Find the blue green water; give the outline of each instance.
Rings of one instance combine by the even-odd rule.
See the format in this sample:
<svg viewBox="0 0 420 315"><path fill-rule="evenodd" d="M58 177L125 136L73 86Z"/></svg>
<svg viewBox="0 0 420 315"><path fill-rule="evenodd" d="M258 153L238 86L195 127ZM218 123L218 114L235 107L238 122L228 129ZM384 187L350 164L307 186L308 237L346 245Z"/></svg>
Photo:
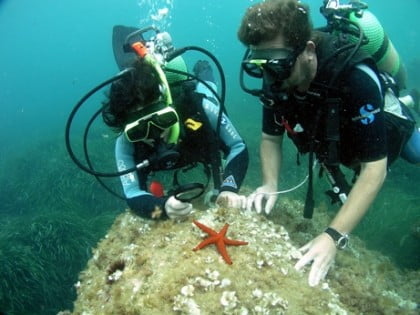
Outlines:
<svg viewBox="0 0 420 315"><path fill-rule="evenodd" d="M236 32L245 8L258 1L150 0L44 0L40 1L20 0L2 0L0 4L0 109L0 278L6 279L0 283L0 311L19 314L53 314L62 309L70 308L75 296L73 285L90 255L90 249L105 233L114 218L126 205L107 193L90 177L84 174L72 164L66 153L64 145L64 129L68 115L75 104L88 90L118 72L111 49L111 33L113 25L120 24L142 27L153 23L162 29L170 32L176 46L194 45L204 47L215 55L223 65L227 81L227 110L248 144L251 152L251 165L245 184L255 188L260 181L257 153L260 129L260 106L257 100L245 94L240 88L238 80L239 66L244 50L236 38ZM377 202L355 232L367 241L368 246L389 256L402 268L419 268L420 256L419 239L414 238L410 230L420 223L419 168L399 162L393 169ZM379 18L408 68L410 86L420 88L420 38L418 24L419 0L389 1L372 0L368 2L372 12ZM113 169L112 135L99 121L93 125L91 139L92 157L102 167ZM101 93L90 101L77 120L73 140L80 145L80 128L90 116L103 98ZM324 21L318 10L322 0L310 0L315 26L323 25ZM289 158L291 165L289 179L298 181L304 173L294 167L294 156ZM169 8L169 14L158 21L150 18L162 8ZM305 188L295 194L297 198L304 198ZM108 181L110 185L118 189L118 182Z"/></svg>

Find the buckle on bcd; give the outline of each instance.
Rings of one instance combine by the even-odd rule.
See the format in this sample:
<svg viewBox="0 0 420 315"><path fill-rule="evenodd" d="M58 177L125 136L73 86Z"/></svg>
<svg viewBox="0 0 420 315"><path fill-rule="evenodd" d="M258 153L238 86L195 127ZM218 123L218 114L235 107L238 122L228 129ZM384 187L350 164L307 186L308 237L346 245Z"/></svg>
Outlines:
<svg viewBox="0 0 420 315"><path fill-rule="evenodd" d="M184 123L187 128L193 130L193 131L197 131L198 129L202 127L203 123L196 121L191 118L188 118Z"/></svg>

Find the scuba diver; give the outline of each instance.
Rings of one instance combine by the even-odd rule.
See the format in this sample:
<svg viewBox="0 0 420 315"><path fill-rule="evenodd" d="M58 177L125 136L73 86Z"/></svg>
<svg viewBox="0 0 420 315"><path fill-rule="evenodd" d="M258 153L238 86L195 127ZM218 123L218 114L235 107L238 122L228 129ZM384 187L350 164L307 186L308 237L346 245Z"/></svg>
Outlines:
<svg viewBox="0 0 420 315"><path fill-rule="evenodd" d="M216 93L216 83L210 62L203 60L197 61L193 69L193 74L188 73L186 64L182 56L173 48L171 36L166 32L160 32L152 27L141 30L130 27L116 26L113 33L114 55L121 70L127 72L112 83L107 100L103 104L102 116L105 123L119 134L115 147L116 164L120 173L131 168L137 170L124 174L120 178L127 203L136 214L146 218L157 219L167 218L176 219L187 217L193 209L189 199L180 198L177 193L179 172L202 164L206 178L213 177L214 185L213 196L217 203L222 202L228 206L242 208L246 206L246 197L237 194L245 176L248 164L248 152L245 143L223 110L220 99ZM148 182L153 174L163 170L173 170L173 186L168 195L164 194L161 187L155 182L148 188ZM157 34L147 40L144 35L150 30ZM222 168L221 152L224 156L225 164Z"/></svg>
<svg viewBox="0 0 420 315"><path fill-rule="evenodd" d="M379 59L388 57L386 45L375 55L361 49L367 42L366 36L356 20L364 16L364 4L358 1L351 1L349 5L340 5L339 1L325 1L321 10L329 22L325 29L313 30L308 6L296 0L269 0L250 6L244 15L238 31L238 39L248 48L242 63L241 86L247 92L259 98L263 106L262 135L260 146L263 182L247 199L247 208L268 214L274 207L278 194L278 181L282 158L282 144L285 131L292 140L300 154L308 153L308 189L304 211L304 218L311 218L314 206L312 184L315 160L321 165L321 169L335 185L331 196L342 203L338 212L322 233L301 248L302 256L294 266L298 271L307 265L311 265L308 281L310 286L315 286L325 277L333 263L338 249L344 249L348 243L348 236L361 220L376 197L385 179L388 166L399 156L411 163L420 164L420 134L409 111L398 99L399 88L404 86L402 71L397 67L395 74L399 73L399 82L386 72L379 71ZM339 165L355 170L357 175L352 186L344 184L345 180ZM243 73L262 80L262 89L253 89L244 85Z"/></svg>

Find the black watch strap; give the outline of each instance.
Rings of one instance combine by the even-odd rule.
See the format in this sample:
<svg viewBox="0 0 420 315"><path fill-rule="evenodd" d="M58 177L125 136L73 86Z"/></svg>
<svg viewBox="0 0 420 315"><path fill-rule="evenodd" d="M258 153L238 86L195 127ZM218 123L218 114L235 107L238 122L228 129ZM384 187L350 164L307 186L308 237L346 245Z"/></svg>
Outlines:
<svg viewBox="0 0 420 315"><path fill-rule="evenodd" d="M338 249L344 249L348 244L348 242L349 238L347 234L342 234L336 230L330 227L327 227L324 232L328 234L334 241Z"/></svg>

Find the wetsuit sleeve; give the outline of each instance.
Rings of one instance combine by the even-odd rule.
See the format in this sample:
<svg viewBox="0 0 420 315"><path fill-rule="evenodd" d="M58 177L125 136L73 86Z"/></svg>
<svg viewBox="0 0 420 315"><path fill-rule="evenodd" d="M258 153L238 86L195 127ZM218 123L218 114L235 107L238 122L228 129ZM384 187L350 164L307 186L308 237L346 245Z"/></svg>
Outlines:
<svg viewBox="0 0 420 315"><path fill-rule="evenodd" d="M166 215L164 206L167 198L158 198L140 188L139 179L137 172L132 172L125 175L120 176L120 179L126 200L129 207L138 215L147 218L165 218ZM116 160L118 171L123 171L135 167L136 164L134 158L134 145L125 139L124 135L122 135L117 138L115 152Z"/></svg>
<svg viewBox="0 0 420 315"><path fill-rule="evenodd" d="M341 129L341 148L340 158L344 164L352 164L352 162L369 162L378 160L387 156L387 146L385 126L385 121L383 109L383 101L380 83L377 75L372 69L362 64L355 67L348 75L342 89L344 91L343 95L344 105L340 117L344 120L340 123Z"/></svg>
<svg viewBox="0 0 420 315"><path fill-rule="evenodd" d="M222 183L219 191L227 191L238 192L243 181L247 170L249 157L248 156L248 151L246 145L236 129L233 125L228 117L224 114L223 114L220 127L220 140L227 149L226 158L226 163L223 174ZM204 85L198 84L197 89L196 90L210 97L208 98L203 98L203 108L210 122L212 129L216 131L219 112L220 107L212 101L212 96L210 91L206 92L203 88ZM213 84L211 81L207 83Z"/></svg>

